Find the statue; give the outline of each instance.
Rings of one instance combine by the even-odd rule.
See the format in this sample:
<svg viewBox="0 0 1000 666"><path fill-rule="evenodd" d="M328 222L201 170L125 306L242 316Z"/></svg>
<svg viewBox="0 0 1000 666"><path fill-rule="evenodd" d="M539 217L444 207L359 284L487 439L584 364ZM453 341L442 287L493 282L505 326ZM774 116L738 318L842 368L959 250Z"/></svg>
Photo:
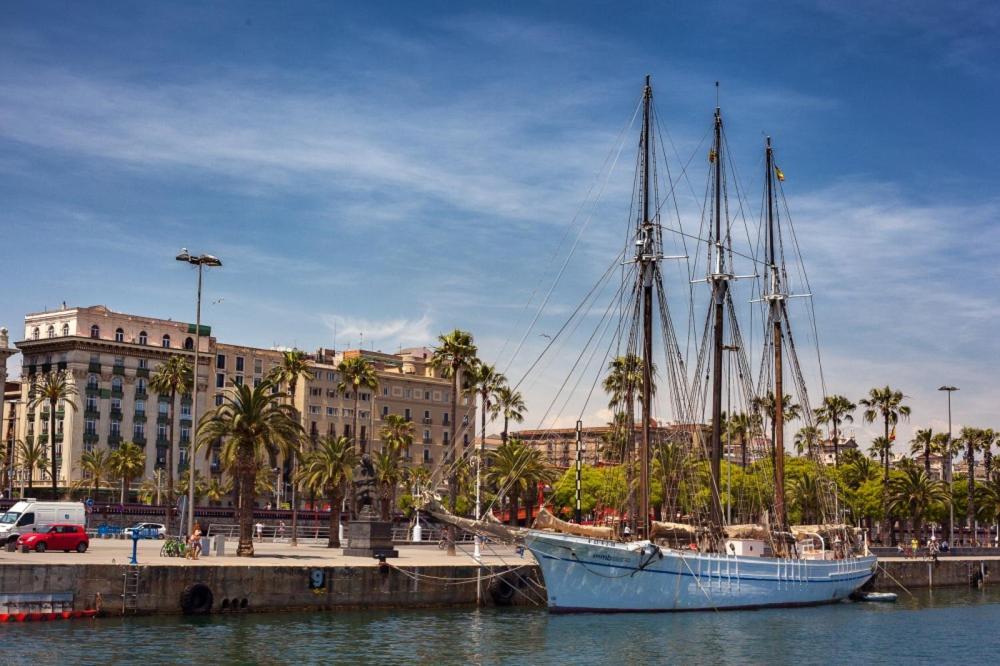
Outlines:
<svg viewBox="0 0 1000 666"><path fill-rule="evenodd" d="M375 503L377 496L375 469L370 456L366 453L362 456L361 461L354 471L353 490L354 494L355 516L348 525L348 546L342 551L346 556L377 557L383 560L387 557L398 557L398 552L393 546L391 521L379 521Z"/></svg>
<svg viewBox="0 0 1000 666"><path fill-rule="evenodd" d="M374 465L369 454L364 453L360 462L354 471L354 488L356 500L355 505L356 515L360 515L365 512L366 506L369 513L375 513L376 486Z"/></svg>

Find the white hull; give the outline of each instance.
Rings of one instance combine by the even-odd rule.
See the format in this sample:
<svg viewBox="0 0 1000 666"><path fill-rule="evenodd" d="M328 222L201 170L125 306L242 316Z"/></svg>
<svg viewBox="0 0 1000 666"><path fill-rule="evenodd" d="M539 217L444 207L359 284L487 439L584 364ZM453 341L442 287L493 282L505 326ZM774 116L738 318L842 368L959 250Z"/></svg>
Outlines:
<svg viewBox="0 0 1000 666"><path fill-rule="evenodd" d="M525 537L525 544L540 565L548 595L548 607L552 611L677 611L813 605L838 601L846 598L872 577L876 563L875 555L840 560L786 559L701 553L656 547L645 542L628 544L532 530Z"/></svg>

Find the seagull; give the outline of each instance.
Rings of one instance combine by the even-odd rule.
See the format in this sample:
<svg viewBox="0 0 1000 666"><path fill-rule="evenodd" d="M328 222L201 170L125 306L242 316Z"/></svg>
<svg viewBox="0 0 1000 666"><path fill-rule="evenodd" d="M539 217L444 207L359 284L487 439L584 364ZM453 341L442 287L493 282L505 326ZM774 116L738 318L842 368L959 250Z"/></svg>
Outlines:
<svg viewBox="0 0 1000 666"><path fill-rule="evenodd" d="M212 301L212 303L213 305L222 303L224 301L224 297L222 297L220 298Z"/></svg>
<svg viewBox="0 0 1000 666"><path fill-rule="evenodd" d="M552 339L552 336L544 333L540 333L539 336L542 337L546 338L550 340Z"/></svg>

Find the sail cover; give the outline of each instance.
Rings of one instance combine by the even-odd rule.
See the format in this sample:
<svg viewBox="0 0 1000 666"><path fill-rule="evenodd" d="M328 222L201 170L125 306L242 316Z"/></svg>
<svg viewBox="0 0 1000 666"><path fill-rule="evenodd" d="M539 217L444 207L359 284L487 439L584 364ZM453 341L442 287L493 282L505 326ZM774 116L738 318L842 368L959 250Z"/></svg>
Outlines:
<svg viewBox="0 0 1000 666"><path fill-rule="evenodd" d="M539 511L534 523L535 529L547 529L574 535L594 538L607 539L609 540L613 538L613 529L609 527L580 525L561 520L549 512L546 508L542 507Z"/></svg>
<svg viewBox="0 0 1000 666"><path fill-rule="evenodd" d="M456 516L450 512L436 499L431 498L426 501L421 509L428 513L440 522L451 525L472 533L492 537L503 540L512 541L518 537L520 530L503 525L488 511L481 521Z"/></svg>

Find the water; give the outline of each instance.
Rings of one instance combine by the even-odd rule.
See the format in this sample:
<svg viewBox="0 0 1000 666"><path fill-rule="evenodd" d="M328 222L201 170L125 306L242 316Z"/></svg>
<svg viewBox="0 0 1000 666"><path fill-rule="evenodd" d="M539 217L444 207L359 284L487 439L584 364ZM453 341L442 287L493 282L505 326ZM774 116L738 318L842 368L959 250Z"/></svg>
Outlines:
<svg viewBox="0 0 1000 666"><path fill-rule="evenodd" d="M659 663L708 664L810 664L836 662L873 663L993 663L1000 646L1000 588L981 591L959 589L916 592L913 599L902 593L898 604L850 603L804 609L635 615L550 615L542 610L432 610L290 614L252 614L198 618L139 618L10 625L0 627L4 641L0 662L16 664L168 664L190 662L205 664L423 663L428 664L636 664Z"/></svg>

